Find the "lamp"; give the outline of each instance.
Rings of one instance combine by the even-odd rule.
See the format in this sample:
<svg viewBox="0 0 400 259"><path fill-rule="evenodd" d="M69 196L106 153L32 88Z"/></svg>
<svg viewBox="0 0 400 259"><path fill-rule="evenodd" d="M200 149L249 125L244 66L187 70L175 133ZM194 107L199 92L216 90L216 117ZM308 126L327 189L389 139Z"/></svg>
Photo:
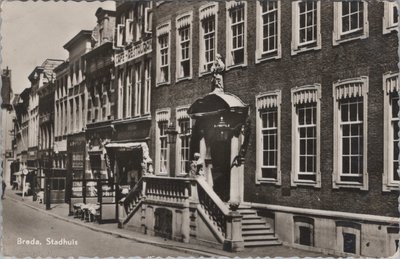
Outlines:
<svg viewBox="0 0 400 259"><path fill-rule="evenodd" d="M225 141L229 138L229 134L231 131L230 125L225 122L223 117L221 115L219 123L217 124L215 124L214 127L216 135L216 139L219 141Z"/></svg>
<svg viewBox="0 0 400 259"><path fill-rule="evenodd" d="M174 124L171 122L167 129L165 130L165 134L167 134L167 143L172 144L176 143L176 140L178 132L177 131Z"/></svg>

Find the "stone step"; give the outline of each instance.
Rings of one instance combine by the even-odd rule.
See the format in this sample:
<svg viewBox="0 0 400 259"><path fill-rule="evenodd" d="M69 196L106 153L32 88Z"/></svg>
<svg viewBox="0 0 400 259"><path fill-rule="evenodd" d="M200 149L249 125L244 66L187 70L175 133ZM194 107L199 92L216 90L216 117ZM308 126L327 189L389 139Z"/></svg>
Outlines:
<svg viewBox="0 0 400 259"><path fill-rule="evenodd" d="M264 224L265 226L266 222L264 220L260 219L243 219L242 222L243 225L259 224Z"/></svg>
<svg viewBox="0 0 400 259"><path fill-rule="evenodd" d="M242 229L243 231L248 230L267 230L271 228L265 224L257 224L243 225L242 223Z"/></svg>
<svg viewBox="0 0 400 259"><path fill-rule="evenodd" d="M254 229L256 230L250 229L242 229L242 234L243 236L258 235L267 235L274 234L274 232L273 230L268 228L269 229Z"/></svg>
<svg viewBox="0 0 400 259"><path fill-rule="evenodd" d="M239 207L238 212L243 215L248 214L250 214L257 215L257 211L256 210L248 209L240 209Z"/></svg>
<svg viewBox="0 0 400 259"><path fill-rule="evenodd" d="M256 214L243 214L245 215L241 215L243 216L243 220L254 219L262 219L261 217Z"/></svg>
<svg viewBox="0 0 400 259"><path fill-rule="evenodd" d="M265 241L278 240L278 238L273 234L269 234L271 235L260 235L248 236L244 236L243 238L245 242L252 241Z"/></svg>
<svg viewBox="0 0 400 259"><path fill-rule="evenodd" d="M249 241L244 243L244 247L250 247L267 246L275 246L282 245L282 242L278 240L269 240L265 241Z"/></svg>

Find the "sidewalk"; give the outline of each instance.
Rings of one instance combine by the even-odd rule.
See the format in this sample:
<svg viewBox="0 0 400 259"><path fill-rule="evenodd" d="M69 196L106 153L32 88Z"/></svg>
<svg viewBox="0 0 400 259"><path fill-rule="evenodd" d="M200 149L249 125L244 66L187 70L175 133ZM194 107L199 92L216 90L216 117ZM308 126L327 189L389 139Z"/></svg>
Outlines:
<svg viewBox="0 0 400 259"><path fill-rule="evenodd" d="M52 204L51 210L45 210L45 204L41 204L37 202L32 202L32 196L27 197L23 200L18 191L9 190L6 194L6 198L22 204L38 211L44 213L61 220L85 227L92 230L109 234L117 237L129 239L141 243L151 244L157 246L207 257L251 257L291 257L295 256L300 257L322 257L327 255L292 248L285 246L277 246L250 248L246 248L245 251L234 253L223 251L221 244L221 249L203 246L196 244L184 243L166 239L159 237L147 235L127 229L119 229L116 223L108 224L102 224L87 222L68 216L68 204Z"/></svg>

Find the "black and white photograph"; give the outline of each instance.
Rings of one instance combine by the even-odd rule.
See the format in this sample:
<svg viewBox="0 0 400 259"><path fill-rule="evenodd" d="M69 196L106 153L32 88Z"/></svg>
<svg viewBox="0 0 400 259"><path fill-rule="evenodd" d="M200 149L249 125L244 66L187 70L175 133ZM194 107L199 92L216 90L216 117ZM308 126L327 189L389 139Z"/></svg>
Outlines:
<svg viewBox="0 0 400 259"><path fill-rule="evenodd" d="M247 258L252 257L346 257L399 258L400 144L398 2L387 0L276 0L200 1L182 0L33 1L5 0L0 3L1 87L1 209L2 213L1 254L8 258L41 257L163 257Z"/></svg>

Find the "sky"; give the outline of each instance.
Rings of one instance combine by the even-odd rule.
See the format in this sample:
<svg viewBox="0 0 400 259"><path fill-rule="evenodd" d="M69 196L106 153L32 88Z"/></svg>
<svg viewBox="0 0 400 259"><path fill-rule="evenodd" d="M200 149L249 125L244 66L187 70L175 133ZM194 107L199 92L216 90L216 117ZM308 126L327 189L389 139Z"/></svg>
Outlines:
<svg viewBox="0 0 400 259"><path fill-rule="evenodd" d="M70 1L66 2L62 1L57 2L51 1L46 2L42 1L2 1L0 13L1 21L0 29L1 37L1 69L5 69L8 66L12 71L12 87L14 93L20 93L25 88L30 87L30 83L27 77L33 71L36 66L40 66L45 59L49 58L66 60L68 56L68 52L62 46L71 39L81 30L92 30L96 25L96 20L95 12L100 7L111 10L115 10L115 1L106 1L102 2L98 1L88 2L84 1L80 2Z"/></svg>

